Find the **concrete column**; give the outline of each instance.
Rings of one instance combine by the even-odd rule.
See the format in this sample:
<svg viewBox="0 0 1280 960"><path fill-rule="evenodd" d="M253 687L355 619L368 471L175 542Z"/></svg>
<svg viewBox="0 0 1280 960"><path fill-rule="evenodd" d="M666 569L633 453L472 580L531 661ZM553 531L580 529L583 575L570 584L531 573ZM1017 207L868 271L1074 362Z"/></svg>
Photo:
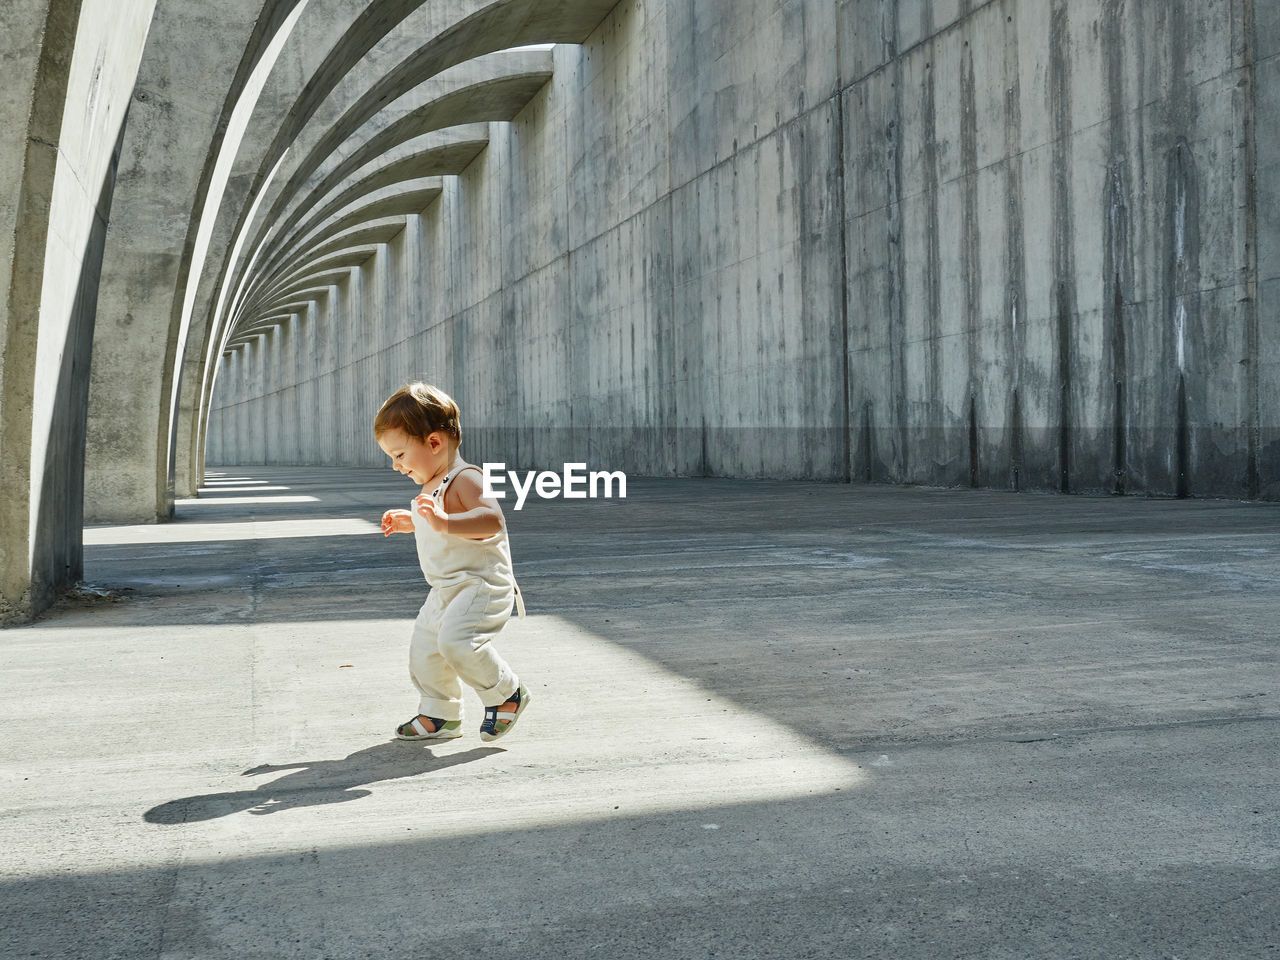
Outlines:
<svg viewBox="0 0 1280 960"><path fill-rule="evenodd" d="M6 256L0 326L3 367L0 395L0 622L27 617L48 605L59 591L81 576L85 425L88 374L104 237L111 206L121 136L154 1L142 0L107 7L55 0L49 4L20 2L5 9L4 61L13 68L0 118L21 136L1 153L0 234Z"/></svg>
<svg viewBox="0 0 1280 960"><path fill-rule="evenodd" d="M211 188L212 158L223 144L228 118L255 62L292 3L271 4L265 15L263 0L232 0L215 8L195 0L160 0L138 71L107 238L91 373L86 445L85 513L89 521L151 522L168 519L173 508L169 442L171 393L179 343L186 275L196 247L203 200Z"/></svg>

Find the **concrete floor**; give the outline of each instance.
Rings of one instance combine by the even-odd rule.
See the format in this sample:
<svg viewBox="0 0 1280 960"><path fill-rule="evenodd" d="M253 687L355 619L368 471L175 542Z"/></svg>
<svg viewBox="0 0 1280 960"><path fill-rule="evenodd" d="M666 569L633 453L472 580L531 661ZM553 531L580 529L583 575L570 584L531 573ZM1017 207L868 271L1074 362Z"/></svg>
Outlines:
<svg viewBox="0 0 1280 960"><path fill-rule="evenodd" d="M413 486L386 470L241 468L211 473L201 500L181 503L175 524L86 530L86 580L119 596L65 603L35 623L1 633L0 956L66 958L896 958L1255 958L1280 955L1280 688L1275 624L1280 613L1280 506L1226 502L1105 499L797 483L632 479L627 500L536 501L507 517L530 617L510 625L501 646L535 696L511 737L483 746L473 699L465 738L430 748L388 739L416 705L404 668L409 624L424 594L411 539L377 534L382 509L409 501Z"/></svg>

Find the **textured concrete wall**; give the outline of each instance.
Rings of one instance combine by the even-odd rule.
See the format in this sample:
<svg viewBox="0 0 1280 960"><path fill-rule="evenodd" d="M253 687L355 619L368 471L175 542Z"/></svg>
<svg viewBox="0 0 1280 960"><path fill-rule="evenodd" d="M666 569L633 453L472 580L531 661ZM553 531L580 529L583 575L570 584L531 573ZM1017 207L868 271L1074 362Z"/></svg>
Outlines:
<svg viewBox="0 0 1280 960"><path fill-rule="evenodd" d="M1005 0L686 3L628 0L581 46L556 47L554 78L512 124L493 124L489 147L404 230L294 323L293 337L262 338L225 360L208 432L210 462L380 462L366 426L381 398L407 376L425 376L453 392L463 406L468 455L534 467L572 458L639 473L801 477L1167 495L1280 496L1280 443L1275 406L1280 368L1276 137L1280 16L1247 0L1178 0L1154 5L1107 0ZM300 445L265 449L258 439L291 402L299 410Z"/></svg>
<svg viewBox="0 0 1280 960"><path fill-rule="evenodd" d="M121 135L154 0L107 5L54 1L45 6L26 4L13 11L15 32L5 43L17 43L14 86L3 110L22 136L20 166L11 168L15 153L7 152L0 182L18 184L16 204L0 223L11 260L3 301L3 386L0 404L0 474L2 478L0 550L0 620L24 616L48 604L50 597L80 576L84 440L88 377L100 267Z"/></svg>
<svg viewBox="0 0 1280 960"><path fill-rule="evenodd" d="M1184 0L1156 5L1103 0L1037 3L1004 0L944 22L937 5L899 6L878 37L848 30L846 106L850 251L851 407L861 423L859 467L875 479L1097 491L1275 496L1277 461L1260 462L1251 381L1276 356L1250 340L1257 318L1250 236L1261 210L1253 193L1249 4Z"/></svg>

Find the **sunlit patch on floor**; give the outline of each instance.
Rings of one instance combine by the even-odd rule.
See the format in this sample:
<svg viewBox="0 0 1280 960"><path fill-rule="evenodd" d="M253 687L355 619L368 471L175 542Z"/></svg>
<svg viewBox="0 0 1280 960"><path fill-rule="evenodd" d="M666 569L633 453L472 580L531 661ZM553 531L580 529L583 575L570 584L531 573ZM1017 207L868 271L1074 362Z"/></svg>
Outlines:
<svg viewBox="0 0 1280 960"><path fill-rule="evenodd" d="M271 505L296 503L319 502L320 498L308 495L291 495L287 496L242 496L220 497L213 501L220 505L236 504L241 505ZM188 507L203 502L197 498L185 498L175 501L178 508Z"/></svg>
<svg viewBox="0 0 1280 960"><path fill-rule="evenodd" d="M219 790L173 799L150 809L146 819L157 828L189 832L192 841L232 838L241 851L277 850L294 834L314 848L317 836L333 837L333 848L397 841L411 828L417 836L454 837L638 817L692 814L701 827L706 813L735 806L826 795L857 786L864 774L853 763L729 696L706 687L560 617L536 616L510 624L499 643L532 694L532 704L513 733L494 744L481 744L476 730L483 710L471 691L466 691L466 737L443 744L367 743L343 756L350 739L336 731L328 743L313 739L302 761L297 749L278 753L261 766L223 778ZM296 653L281 648L256 664L265 687L254 696L263 712L254 725L265 736L287 737L307 699L336 697L352 670L328 670L322 684L302 694L300 677L279 685ZM396 688L401 649L397 643L353 668L378 689ZM477 797L493 796L492 816L476 817ZM399 717L383 703L364 707L371 713ZM342 624L328 624L321 634L344 632ZM429 798L431 815L424 820L421 804Z"/></svg>
<svg viewBox="0 0 1280 960"><path fill-rule="evenodd" d="M382 535L377 522L355 518L336 518L319 521L310 519L207 523L182 522L178 524L111 526L91 526L84 529L84 545L91 546L161 543L207 542L378 534Z"/></svg>

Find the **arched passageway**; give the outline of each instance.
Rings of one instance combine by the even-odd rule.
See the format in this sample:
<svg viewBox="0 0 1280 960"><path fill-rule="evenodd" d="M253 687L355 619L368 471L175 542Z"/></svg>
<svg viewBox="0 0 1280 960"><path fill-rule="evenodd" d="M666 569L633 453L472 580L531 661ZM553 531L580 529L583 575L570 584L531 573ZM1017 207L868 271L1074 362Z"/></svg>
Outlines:
<svg viewBox="0 0 1280 960"><path fill-rule="evenodd" d="M1245 4L985 3L946 6L804 0L761 4L518 0L273 0L137 0L103 11L71 0L15 0L6 11L7 127L26 132L0 149L0 282L4 296L0 431L3 491L3 616L28 617L77 576L81 520L165 521L176 497L197 493L205 461L376 463L368 412L399 379L421 375L446 382L468 410L470 454L531 466L583 458L629 472L917 483L1076 492L1273 498L1280 494L1280 337L1275 318L1280 241L1267 201L1277 193L1277 24Z"/></svg>

